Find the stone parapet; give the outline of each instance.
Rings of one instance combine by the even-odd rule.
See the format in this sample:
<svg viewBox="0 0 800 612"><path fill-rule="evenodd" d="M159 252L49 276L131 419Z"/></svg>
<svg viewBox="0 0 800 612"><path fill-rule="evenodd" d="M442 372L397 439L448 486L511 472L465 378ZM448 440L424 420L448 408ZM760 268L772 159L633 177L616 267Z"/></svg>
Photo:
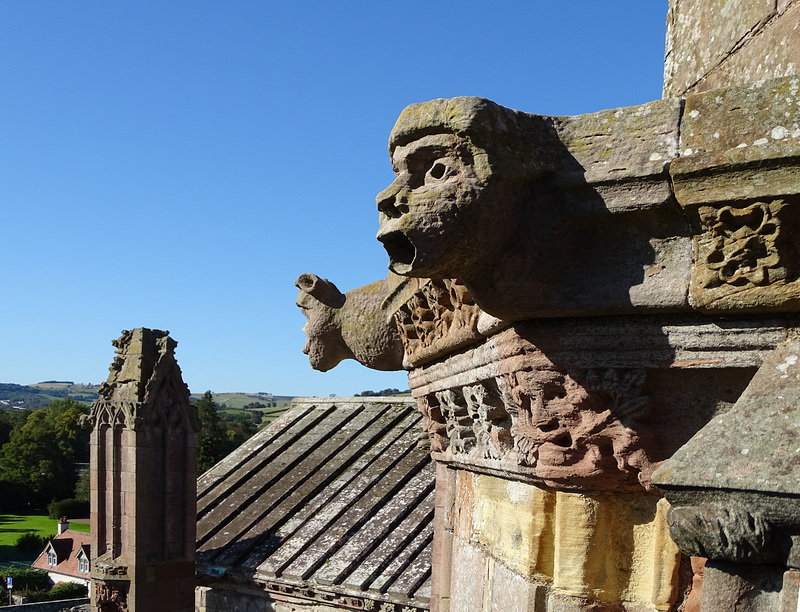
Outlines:
<svg viewBox="0 0 800 612"><path fill-rule="evenodd" d="M90 608L90 602L89 598L78 598L76 599L30 603L6 606L3 607L4 612L89 612Z"/></svg>
<svg viewBox="0 0 800 612"><path fill-rule="evenodd" d="M391 148L397 163L426 164L419 160L431 150L453 151L452 176L470 177L468 181L443 178L422 190L411 188L423 179L403 170L379 199L382 241L390 257L390 268L410 278L403 281L394 276L340 296L330 306L311 280L305 284L298 303L309 317L307 350L318 369L327 369L347 357L379 369L400 368L399 350L404 348L403 367L413 368L475 342L510 323L530 319L689 312L781 312L798 310L800 259L791 236L797 226L800 167L800 114L797 103L800 77L791 76L696 95L574 117L552 117L520 113L479 98L440 99L408 108L394 129ZM505 126L501 145L492 142L481 122ZM528 163L511 162L506 149L515 145Z"/></svg>

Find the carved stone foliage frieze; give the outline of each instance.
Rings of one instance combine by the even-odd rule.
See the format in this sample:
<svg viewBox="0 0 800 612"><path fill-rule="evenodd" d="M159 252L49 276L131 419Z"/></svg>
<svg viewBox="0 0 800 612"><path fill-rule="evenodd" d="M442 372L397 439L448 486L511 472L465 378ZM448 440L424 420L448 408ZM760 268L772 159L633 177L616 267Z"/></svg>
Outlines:
<svg viewBox="0 0 800 612"><path fill-rule="evenodd" d="M393 315L399 329L406 355L406 362L414 368L439 355L455 350L474 342L482 337L478 330L478 319L482 311L474 302L467 288L457 280L444 279L440 280L428 280Z"/></svg>
<svg viewBox="0 0 800 612"><path fill-rule="evenodd" d="M693 275L691 293L693 306L713 310L730 308L785 309L796 307L800 301L800 287L797 282L800 268L800 253L796 246L796 237L800 227L798 204L786 198L745 203L730 203L699 206L697 212L701 226L701 233L696 239L697 257Z"/></svg>
<svg viewBox="0 0 800 612"><path fill-rule="evenodd" d="M418 405L424 416L424 427L431 439L431 450L436 460L462 462L495 470L524 474L555 488L585 488L624 489L649 488L649 474L652 468L643 435L639 433L639 423L647 415L648 399L644 391L644 371L639 369L602 368L566 372L555 369L532 369L503 374L478 383L429 393L418 398Z"/></svg>
<svg viewBox="0 0 800 612"><path fill-rule="evenodd" d="M694 506L672 506L667 516L671 537L685 554L722 561L742 563L762 563L772 561L776 551L771 549L773 530L771 523L758 513L734 506L725 507L710 502Z"/></svg>

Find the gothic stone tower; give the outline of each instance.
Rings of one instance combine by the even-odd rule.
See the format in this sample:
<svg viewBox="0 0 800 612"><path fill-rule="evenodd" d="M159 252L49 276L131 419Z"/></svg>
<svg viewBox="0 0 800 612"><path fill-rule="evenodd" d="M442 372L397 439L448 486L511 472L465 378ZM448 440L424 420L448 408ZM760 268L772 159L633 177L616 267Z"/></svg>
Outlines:
<svg viewBox="0 0 800 612"><path fill-rule="evenodd" d="M196 511L196 439L199 423L174 355L176 342L164 331L139 328L122 332L122 336L113 342L117 354L110 368L110 375L100 390L100 399L93 405L89 419L92 426L91 450L92 610L166 612L194 610L195 519Z"/></svg>

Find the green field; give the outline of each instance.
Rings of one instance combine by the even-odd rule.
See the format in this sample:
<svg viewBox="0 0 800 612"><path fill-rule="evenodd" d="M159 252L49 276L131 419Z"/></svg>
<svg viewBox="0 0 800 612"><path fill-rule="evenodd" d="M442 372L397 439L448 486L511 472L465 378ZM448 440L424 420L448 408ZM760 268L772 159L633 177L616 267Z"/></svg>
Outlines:
<svg viewBox="0 0 800 612"><path fill-rule="evenodd" d="M268 406L264 408L248 409L244 414L258 413L261 418L260 427L274 420L290 407L293 397L289 396L276 396L259 393L252 394L248 393L220 393L216 394L212 393L214 401L220 408L220 413L230 416L235 416L242 413L242 408L248 404L259 403ZM201 398L203 394L192 394L192 399L196 400Z"/></svg>
<svg viewBox="0 0 800 612"><path fill-rule="evenodd" d="M223 409L219 410L219 414L230 416L232 417L242 415L248 416L254 413L260 415L260 423L256 423L259 428L271 422L277 418L287 410L289 406L288 405L284 407L259 409L248 411L232 409Z"/></svg>
<svg viewBox="0 0 800 612"><path fill-rule="evenodd" d="M22 515L0 514L0 547L10 546L14 546L18 537L24 533L31 531L43 536L51 536L57 534L57 521L49 518L47 515ZM89 527L88 523L70 522L70 529L76 531L89 532Z"/></svg>
<svg viewBox="0 0 800 612"><path fill-rule="evenodd" d="M256 393L216 393L212 392L213 397L216 404L220 405L224 404L228 409L239 409L248 404L256 402L262 403L275 402L276 406L271 409L280 408L288 408L291 404L292 396L278 396ZM200 399L204 393L192 393L193 400Z"/></svg>
<svg viewBox="0 0 800 612"><path fill-rule="evenodd" d="M50 518L46 515L24 515L0 514L0 567L14 567L18 568L27 567L34 561L37 555L36 553L18 553L14 545L21 534L31 531L46 537L55 535L57 531L57 521ZM70 522L70 530L89 532L89 523Z"/></svg>

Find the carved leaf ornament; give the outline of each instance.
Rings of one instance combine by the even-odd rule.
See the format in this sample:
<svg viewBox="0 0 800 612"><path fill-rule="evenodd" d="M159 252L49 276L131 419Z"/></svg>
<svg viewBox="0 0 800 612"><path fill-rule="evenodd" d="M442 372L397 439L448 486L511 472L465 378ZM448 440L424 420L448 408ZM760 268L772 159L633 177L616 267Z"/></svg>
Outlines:
<svg viewBox="0 0 800 612"><path fill-rule="evenodd" d="M704 206L699 209L700 218L708 233L699 242L702 260L706 271L702 278L702 287L710 289L725 285L740 287L769 285L779 280L785 280L789 275L787 256L782 251L782 242L786 240L785 234L787 230L781 219L787 204L782 200L776 200L768 203L757 202L745 207L725 206L719 208Z"/></svg>

